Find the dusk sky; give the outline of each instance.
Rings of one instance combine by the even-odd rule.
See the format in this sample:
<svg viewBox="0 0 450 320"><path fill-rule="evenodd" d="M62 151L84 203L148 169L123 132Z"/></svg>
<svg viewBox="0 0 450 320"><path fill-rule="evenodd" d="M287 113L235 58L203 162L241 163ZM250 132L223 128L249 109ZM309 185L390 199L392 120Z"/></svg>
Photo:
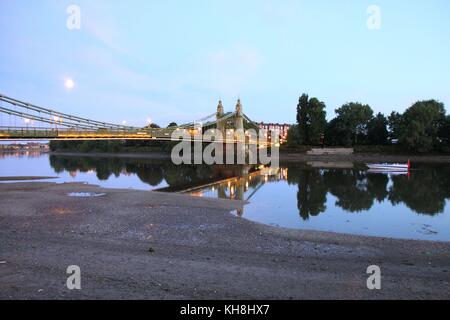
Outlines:
<svg viewBox="0 0 450 320"><path fill-rule="evenodd" d="M81 0L25 1L0 0L0 93L60 111L100 120L144 126L149 117L156 123L165 126L170 122L185 123L213 113L221 96L226 110L233 110L236 100L240 95L245 113L255 121L294 123L298 96L304 92L323 100L327 106L327 118L332 118L336 108L349 101L368 103L376 111L388 114L393 110L402 111L417 100L434 98L444 102L450 110L450 2L446 0L418 1L395 0L299 1L290 0L218 1ZM66 24L69 15L66 11L69 5L77 5L81 10L81 29L69 30ZM381 30L370 30L367 25L369 5L377 5L381 11ZM74 87L69 90L64 84L67 79L73 79Z"/></svg>

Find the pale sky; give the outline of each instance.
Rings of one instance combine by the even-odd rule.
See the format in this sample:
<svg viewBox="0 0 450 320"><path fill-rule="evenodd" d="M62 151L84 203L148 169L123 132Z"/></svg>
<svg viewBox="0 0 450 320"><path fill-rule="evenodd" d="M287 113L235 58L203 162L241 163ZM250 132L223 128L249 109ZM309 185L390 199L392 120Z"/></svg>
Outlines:
<svg viewBox="0 0 450 320"><path fill-rule="evenodd" d="M170 122L185 123L215 112L218 99L222 98L226 110L233 110L236 100L240 95L245 113L255 121L294 123L298 96L305 92L326 102L328 119L334 117L334 110L350 100L369 104L377 112L389 113L393 110L402 111L418 99L439 99L450 109L450 2L446 0L417 1L395 0L303 0L223 0L158 1L150 0L58 0L22 1L0 0L0 93L19 99L85 117L118 123L124 121L133 125L145 125L148 118L164 127ZM67 29L67 6L78 5L81 11L81 30ZM381 11L381 30L370 30L367 26L369 5L377 5ZM68 77L74 81L74 87L68 90L64 85Z"/></svg>

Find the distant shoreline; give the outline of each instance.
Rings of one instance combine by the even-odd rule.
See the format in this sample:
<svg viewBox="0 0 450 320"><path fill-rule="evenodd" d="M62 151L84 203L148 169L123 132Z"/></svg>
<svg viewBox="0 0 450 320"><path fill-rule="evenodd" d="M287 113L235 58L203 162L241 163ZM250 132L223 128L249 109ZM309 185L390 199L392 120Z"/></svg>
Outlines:
<svg viewBox="0 0 450 320"><path fill-rule="evenodd" d="M133 152L76 152L49 152L50 155L63 156L72 156L89 157L108 158L112 157L117 158L127 158L148 159L170 159L170 153L158 152L145 153Z"/></svg>
<svg viewBox="0 0 450 320"><path fill-rule="evenodd" d="M21 181L40 180L44 180L57 179L60 177L40 176L0 176L0 182L9 181Z"/></svg>

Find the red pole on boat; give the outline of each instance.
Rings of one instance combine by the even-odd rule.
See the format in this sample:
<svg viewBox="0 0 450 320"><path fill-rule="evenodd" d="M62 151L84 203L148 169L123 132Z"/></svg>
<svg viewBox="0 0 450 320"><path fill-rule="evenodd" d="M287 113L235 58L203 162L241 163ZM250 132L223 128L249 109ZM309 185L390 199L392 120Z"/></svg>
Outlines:
<svg viewBox="0 0 450 320"><path fill-rule="evenodd" d="M407 162L408 166L408 172L410 169L410 160L408 158L408 164Z"/></svg>

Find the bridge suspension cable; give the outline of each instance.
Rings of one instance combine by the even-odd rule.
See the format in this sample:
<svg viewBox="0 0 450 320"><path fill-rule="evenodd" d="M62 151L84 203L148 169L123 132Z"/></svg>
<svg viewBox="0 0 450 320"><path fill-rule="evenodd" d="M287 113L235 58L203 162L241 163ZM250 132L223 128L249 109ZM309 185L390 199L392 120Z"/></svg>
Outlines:
<svg viewBox="0 0 450 320"><path fill-rule="evenodd" d="M197 120L195 120L192 122L190 122L176 127L179 128L186 128L193 127L196 125L194 124L202 123L202 127L203 126L203 122L215 116L217 114L215 113L214 113L207 116Z"/></svg>
<svg viewBox="0 0 450 320"><path fill-rule="evenodd" d="M3 113L29 120L32 120L40 122L47 123L53 125L60 125L66 127L72 128L74 127L82 129L90 129L94 130L99 128L95 126L88 126L83 124L70 122L58 122L58 121L54 119L50 119L39 116L34 115L9 109L1 107L0 108L0 112ZM16 123L15 126L16 128Z"/></svg>
<svg viewBox="0 0 450 320"><path fill-rule="evenodd" d="M0 100L16 107L22 108L27 110L31 110L37 112L48 115L54 119L69 121L67 122L62 122L59 124L68 127L81 127L85 126L94 129L104 128L113 129L120 129L124 130L137 129L136 127L115 124L99 121L93 120L72 115L41 107L28 103L0 94ZM51 120L49 121L44 121L45 117L37 117L41 119L35 121L41 121L53 124L56 122ZM20 112L24 115L29 116L33 116L26 112ZM3 108L1 112L7 112L4 110L13 111L7 108ZM19 116L21 115L15 114Z"/></svg>
<svg viewBox="0 0 450 320"><path fill-rule="evenodd" d="M191 129L200 127L204 129L212 128L219 123L232 120L238 114L235 112L230 112L225 114L218 119L216 117L217 113L214 113L193 122L179 126L174 126L167 128L153 128L149 126L141 128L93 120L60 112L50 109L41 107L28 103L0 94L0 140L15 140L19 139L26 140L35 140L42 139L46 140L61 139L71 140L108 139L133 139L146 140L150 139L163 140L170 140L173 131L180 128L189 132L193 140L196 138ZM245 115L243 115L244 119L254 126L258 126ZM9 119L7 125L4 124L5 115Z"/></svg>

